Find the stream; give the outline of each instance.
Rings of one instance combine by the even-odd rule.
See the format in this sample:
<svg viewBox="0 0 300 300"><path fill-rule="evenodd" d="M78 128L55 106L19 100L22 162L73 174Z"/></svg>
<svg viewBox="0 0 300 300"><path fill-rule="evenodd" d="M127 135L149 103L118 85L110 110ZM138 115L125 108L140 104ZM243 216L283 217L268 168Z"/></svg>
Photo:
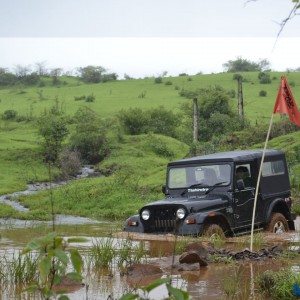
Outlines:
<svg viewBox="0 0 300 300"><path fill-rule="evenodd" d="M56 188L67 184L72 180L65 180L51 183L47 182L28 184L26 190L3 195L0 196L0 203L8 205L12 207L16 210L20 212L27 212L30 210L28 208L23 206L17 199L21 196L26 196L34 194L44 190L48 190L51 188ZM87 218L75 216L67 215L62 215L58 214L55 218L55 222L60 225L69 224L91 224L98 223L98 221ZM32 224L46 223L39 221L26 221L15 219L0 219L0 224L6 224L17 227L23 227ZM94 168L91 166L83 166L80 170L77 176L73 180L78 180L89 177L94 176L99 176L99 174L95 172ZM48 224L52 224L49 221Z"/></svg>

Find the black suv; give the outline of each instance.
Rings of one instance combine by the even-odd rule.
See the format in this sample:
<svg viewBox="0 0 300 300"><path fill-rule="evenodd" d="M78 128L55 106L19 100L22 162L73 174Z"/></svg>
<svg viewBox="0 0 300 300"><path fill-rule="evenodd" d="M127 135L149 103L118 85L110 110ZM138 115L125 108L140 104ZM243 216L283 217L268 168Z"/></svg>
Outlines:
<svg viewBox="0 0 300 300"><path fill-rule="evenodd" d="M166 199L148 204L141 208L138 215L131 216L126 222L124 230L130 232L155 233L174 233L182 235L210 235L216 232L220 234L235 235L249 232L251 224L255 190L262 154L262 150L249 150L218 153L170 162L167 167L167 173L166 184L163 189ZM295 228L291 211L290 184L285 156L282 151L272 150L267 150L263 166L255 219L255 229L265 229L272 232L282 232Z"/></svg>

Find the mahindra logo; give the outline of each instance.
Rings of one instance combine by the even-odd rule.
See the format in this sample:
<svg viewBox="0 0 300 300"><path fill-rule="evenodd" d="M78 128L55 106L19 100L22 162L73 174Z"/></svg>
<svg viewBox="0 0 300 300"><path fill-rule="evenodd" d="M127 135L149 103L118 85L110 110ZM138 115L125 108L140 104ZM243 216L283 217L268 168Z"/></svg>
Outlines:
<svg viewBox="0 0 300 300"><path fill-rule="evenodd" d="M209 190L208 188L194 188L192 189L188 189L188 192L205 192Z"/></svg>

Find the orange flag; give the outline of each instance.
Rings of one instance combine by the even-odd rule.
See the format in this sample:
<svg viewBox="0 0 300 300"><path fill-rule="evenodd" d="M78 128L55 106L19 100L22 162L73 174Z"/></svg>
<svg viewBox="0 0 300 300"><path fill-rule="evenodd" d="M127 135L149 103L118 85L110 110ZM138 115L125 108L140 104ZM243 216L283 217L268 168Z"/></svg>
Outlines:
<svg viewBox="0 0 300 300"><path fill-rule="evenodd" d="M283 75L281 78L281 82L273 112L274 114L276 113L287 114L289 117L290 121L298 126L300 126L300 113L298 109L290 88L286 79Z"/></svg>

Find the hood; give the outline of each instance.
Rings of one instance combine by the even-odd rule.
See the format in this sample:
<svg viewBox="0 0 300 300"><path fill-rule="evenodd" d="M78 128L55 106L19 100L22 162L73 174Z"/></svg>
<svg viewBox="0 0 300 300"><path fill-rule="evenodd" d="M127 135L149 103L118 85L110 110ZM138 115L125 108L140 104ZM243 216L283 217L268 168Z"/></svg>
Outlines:
<svg viewBox="0 0 300 300"><path fill-rule="evenodd" d="M142 210L146 208L159 209L160 205L162 207L175 207L173 206L183 207L187 209L187 211L192 212L197 212L209 210L214 209L221 207L224 207L228 202L228 198L226 197L222 197L219 195L203 195L203 196L195 198L180 198L182 197L174 198L169 198L153 202L146 205L140 210Z"/></svg>

